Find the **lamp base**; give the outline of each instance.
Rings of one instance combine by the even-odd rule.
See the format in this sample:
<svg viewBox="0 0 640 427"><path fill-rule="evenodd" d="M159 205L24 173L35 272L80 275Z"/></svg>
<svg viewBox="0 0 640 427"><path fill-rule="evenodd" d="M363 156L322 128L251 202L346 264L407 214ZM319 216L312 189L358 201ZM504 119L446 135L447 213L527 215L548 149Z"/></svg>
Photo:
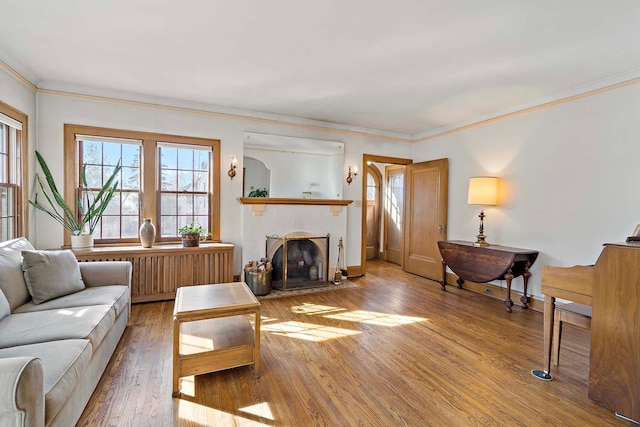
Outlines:
<svg viewBox="0 0 640 427"><path fill-rule="evenodd" d="M490 244L486 242L486 236L482 234L477 235L477 239L475 243L474 241L474 246L490 246Z"/></svg>
<svg viewBox="0 0 640 427"><path fill-rule="evenodd" d="M553 376L549 373L543 370L537 370L535 369L531 371L531 374L536 378L541 379L539 380L549 381L553 380Z"/></svg>

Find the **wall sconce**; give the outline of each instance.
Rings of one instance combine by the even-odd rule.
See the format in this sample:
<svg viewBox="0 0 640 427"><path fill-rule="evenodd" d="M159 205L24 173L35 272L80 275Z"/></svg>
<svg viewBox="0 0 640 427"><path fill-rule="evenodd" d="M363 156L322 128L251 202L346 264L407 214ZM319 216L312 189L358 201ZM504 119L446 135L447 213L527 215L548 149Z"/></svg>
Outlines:
<svg viewBox="0 0 640 427"><path fill-rule="evenodd" d="M231 157L231 161L230 168L228 171L228 176L229 174L230 179L232 179L236 176L237 160L235 155L232 155Z"/></svg>
<svg viewBox="0 0 640 427"><path fill-rule="evenodd" d="M346 178L346 182L350 185L353 180L358 175L358 171L357 167L348 166L348 173Z"/></svg>
<svg viewBox="0 0 640 427"><path fill-rule="evenodd" d="M495 177L473 177L469 179L468 200L468 205L481 205L481 211L479 215L480 220L479 233L476 241L473 245L477 246L489 246L485 239L483 221L486 215L484 213L484 206L492 206L497 205L497 193L498 179Z"/></svg>

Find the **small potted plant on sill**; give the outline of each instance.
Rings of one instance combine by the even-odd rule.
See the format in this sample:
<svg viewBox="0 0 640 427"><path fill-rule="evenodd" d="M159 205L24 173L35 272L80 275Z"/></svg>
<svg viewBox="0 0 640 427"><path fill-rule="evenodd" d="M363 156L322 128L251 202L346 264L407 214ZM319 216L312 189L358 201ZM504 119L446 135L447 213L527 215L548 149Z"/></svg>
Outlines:
<svg viewBox="0 0 640 427"><path fill-rule="evenodd" d="M71 232L72 249L86 249L93 246L93 233L107 207L113 198L118 185L117 177L121 169L120 160L97 193L88 189L85 164L81 172L81 185L85 191L77 196L78 215L76 216L58 190L49 168L41 154L36 150L36 157L48 185L48 191L45 187L40 175L36 172L36 180L47 203L45 204L38 202L38 192L34 201L29 200L30 205L37 209L46 213Z"/></svg>
<svg viewBox="0 0 640 427"><path fill-rule="evenodd" d="M195 247L199 246L200 241L205 239L209 235L204 228L198 222L194 220L189 224L183 226L179 228L178 233L181 236L182 240L183 247Z"/></svg>

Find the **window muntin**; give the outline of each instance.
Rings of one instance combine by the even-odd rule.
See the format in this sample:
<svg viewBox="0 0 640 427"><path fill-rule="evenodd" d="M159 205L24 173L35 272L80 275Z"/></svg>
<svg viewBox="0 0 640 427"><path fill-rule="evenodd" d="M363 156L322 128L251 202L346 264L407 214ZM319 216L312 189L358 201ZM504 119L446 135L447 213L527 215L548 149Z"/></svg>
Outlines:
<svg viewBox="0 0 640 427"><path fill-rule="evenodd" d="M141 144L137 163L134 162L135 154L122 152L123 161L120 181L124 186L118 190L124 193L133 193L135 188L139 187L137 204L139 208L137 223L123 224L121 212L126 216L136 217L135 211L127 209L137 203L131 198L126 200L122 197L108 207L108 214L113 213L113 218L107 216L103 217L103 238L95 241L96 245L111 243L139 243L138 230L144 218L150 218L158 230L156 241L165 243L178 242L177 229L184 224L178 223L180 215L193 221L193 215L209 233L211 241L219 241L220 237L219 193L220 189L220 140L198 138L65 124L65 177L64 196L67 203L77 211L76 202L79 186L79 169L78 164L83 157L75 137L90 136L89 140L98 140L104 143L122 143L123 151L134 141ZM200 157L192 154L192 165L190 170L187 165L189 161L182 156L175 159L176 191L167 191L166 201L162 202L163 192L160 187L160 148L163 144L170 148L192 150L205 149L204 153L195 153L209 159L207 168L203 167ZM97 167L95 179L90 185L95 185L108 177L107 166L113 166L114 160L108 145L103 157L105 170L101 168L98 181ZM113 238L108 230L117 229L133 234L135 224L135 236L131 238ZM162 224L161 217L164 213L168 217L173 215L175 226L170 223ZM182 199L190 195L193 211L185 210L189 205ZM178 192L177 187L182 184L183 188L193 187L196 191ZM65 245L70 245L70 233L65 231ZM202 174L208 174L207 180L203 180ZM180 213L173 213L174 209L180 209ZM208 187L201 186L208 180ZM172 204L168 200L169 196L173 198ZM164 234L163 230L172 230ZM179 201L177 195L183 197Z"/></svg>

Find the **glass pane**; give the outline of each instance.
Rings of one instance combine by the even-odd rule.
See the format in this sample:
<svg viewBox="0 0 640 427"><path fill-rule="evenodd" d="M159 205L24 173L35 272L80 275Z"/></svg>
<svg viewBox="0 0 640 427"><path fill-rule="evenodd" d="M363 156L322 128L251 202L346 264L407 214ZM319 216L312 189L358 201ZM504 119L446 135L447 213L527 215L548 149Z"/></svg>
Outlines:
<svg viewBox="0 0 640 427"><path fill-rule="evenodd" d="M208 196L204 195L194 195L194 214L199 215L207 215L208 213Z"/></svg>
<svg viewBox="0 0 640 427"><path fill-rule="evenodd" d="M205 229L208 233L208 217L206 216L195 216L196 221L205 228Z"/></svg>
<svg viewBox="0 0 640 427"><path fill-rule="evenodd" d="M136 190L140 190L140 183L139 179L140 179L139 169L134 167L123 167L121 172L122 176L122 181L117 188Z"/></svg>
<svg viewBox="0 0 640 427"><path fill-rule="evenodd" d="M177 198L175 194L161 194L161 215L177 215Z"/></svg>
<svg viewBox="0 0 640 427"><path fill-rule="evenodd" d="M5 217L9 216L8 201L8 188L0 188L0 215L1 217Z"/></svg>
<svg viewBox="0 0 640 427"><path fill-rule="evenodd" d="M375 180L370 172L369 174L368 172L367 177L367 185L370 186L374 186L375 188Z"/></svg>
<svg viewBox="0 0 640 427"><path fill-rule="evenodd" d="M193 191L193 171L178 171L178 191Z"/></svg>
<svg viewBox="0 0 640 427"><path fill-rule="evenodd" d="M122 144L116 143L103 143L103 164L108 165L115 166L121 158L121 148Z"/></svg>
<svg viewBox="0 0 640 427"><path fill-rule="evenodd" d="M133 238L138 237L139 229L139 216L122 216L122 238Z"/></svg>
<svg viewBox="0 0 640 427"><path fill-rule="evenodd" d="M109 178L114 171L116 167L110 166L103 166L103 184ZM120 171L119 176L116 176L116 180L120 182L121 182L121 177L122 175ZM99 186L102 187L102 184Z"/></svg>
<svg viewBox="0 0 640 427"><path fill-rule="evenodd" d="M0 219L0 241L9 240L11 236L9 234L9 221L7 218L4 218Z"/></svg>
<svg viewBox="0 0 640 427"><path fill-rule="evenodd" d="M104 214L107 215L119 215L121 211L121 193L117 192L116 191L113 198L107 207Z"/></svg>
<svg viewBox="0 0 640 427"><path fill-rule="evenodd" d="M177 184L177 174L175 170L162 170L161 177L161 191L177 191L178 187Z"/></svg>
<svg viewBox="0 0 640 427"><path fill-rule="evenodd" d="M82 141L83 155L83 164L92 164L96 165L98 164L102 164L102 144L98 142L86 141Z"/></svg>
<svg viewBox="0 0 640 427"><path fill-rule="evenodd" d="M122 201L121 206L123 216L124 215L134 215L137 217L139 214L139 193L123 192L121 196Z"/></svg>
<svg viewBox="0 0 640 427"><path fill-rule="evenodd" d="M85 176L87 183L88 188L100 188L102 185L102 167L100 166L87 165L85 169Z"/></svg>
<svg viewBox="0 0 640 427"><path fill-rule="evenodd" d="M0 152L5 153L7 153L8 148L7 137L7 132L8 126L4 124L0 123Z"/></svg>
<svg viewBox="0 0 640 427"><path fill-rule="evenodd" d="M178 149L178 169L189 170L193 170L193 156L194 150Z"/></svg>
<svg viewBox="0 0 640 427"><path fill-rule="evenodd" d="M161 167L169 169L177 169L177 149L171 148L164 148L164 147L160 149L161 155Z"/></svg>
<svg viewBox="0 0 640 427"><path fill-rule="evenodd" d="M193 202L193 195L178 195L178 215L188 215L191 217L193 214L194 209Z"/></svg>
<svg viewBox="0 0 640 427"><path fill-rule="evenodd" d="M204 172L196 172L195 174L194 191L201 192L207 192L208 190L208 173Z"/></svg>
<svg viewBox="0 0 640 427"><path fill-rule="evenodd" d="M0 182L7 183L9 182L8 177L8 156L4 154L0 154Z"/></svg>
<svg viewBox="0 0 640 427"><path fill-rule="evenodd" d="M370 201L375 201L376 199L376 188L374 187L369 187L371 186L367 187L367 200Z"/></svg>
<svg viewBox="0 0 640 427"><path fill-rule="evenodd" d="M193 215L186 215L182 216L178 216L177 221L178 228L183 227L181 226L187 225L192 223L194 219Z"/></svg>
<svg viewBox="0 0 640 427"><path fill-rule="evenodd" d="M122 166L139 168L140 164L140 146L126 144L122 144Z"/></svg>
<svg viewBox="0 0 640 427"><path fill-rule="evenodd" d="M209 152L198 150L194 150L194 170L200 170L209 171Z"/></svg>
<svg viewBox="0 0 640 427"><path fill-rule="evenodd" d="M102 217L102 238L108 239L113 238L120 238L120 217L116 216L106 216L106 215Z"/></svg>
<svg viewBox="0 0 640 427"><path fill-rule="evenodd" d="M177 236L177 224L175 216L162 216L161 219L161 237L173 237Z"/></svg>

